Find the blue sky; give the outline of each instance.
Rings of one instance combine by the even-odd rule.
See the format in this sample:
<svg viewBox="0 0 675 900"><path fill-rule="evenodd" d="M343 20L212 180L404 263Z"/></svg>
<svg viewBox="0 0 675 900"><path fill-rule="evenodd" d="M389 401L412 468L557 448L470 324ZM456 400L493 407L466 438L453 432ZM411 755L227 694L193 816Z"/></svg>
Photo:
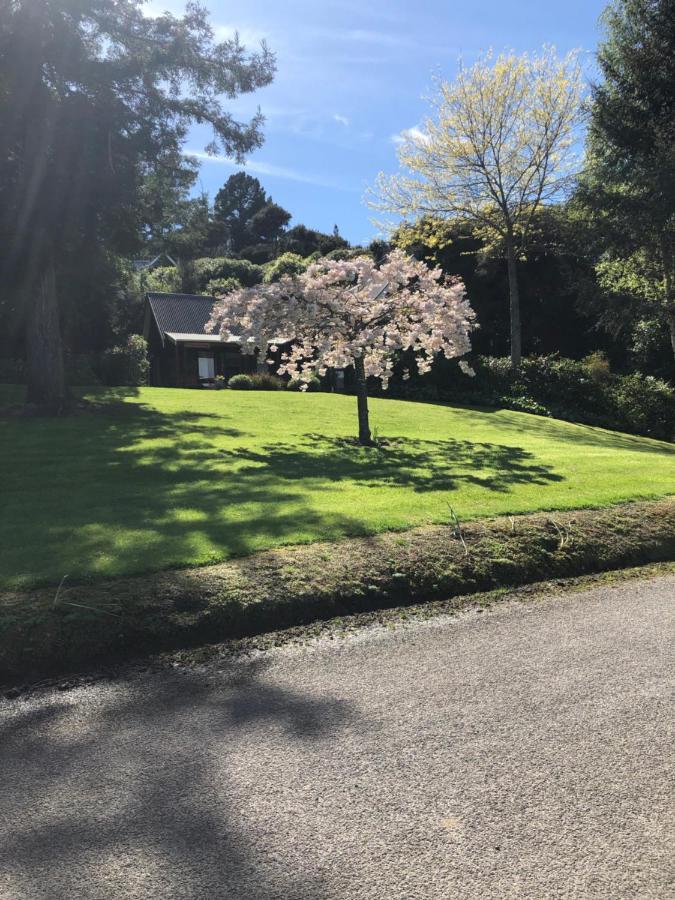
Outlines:
<svg viewBox="0 0 675 900"><path fill-rule="evenodd" d="M231 103L229 108L244 119L259 106L266 118L264 146L249 157L247 169L259 179L274 199L293 214L293 221L328 232L338 223L341 233L353 243L366 243L377 233L362 196L379 171L396 172L396 138L402 130L413 127L427 114L427 100L435 73L452 79L460 57L469 62L486 49L532 51L552 42L562 54L577 47L585 51L589 72L600 32L598 19L606 0L385 0L202 0L209 10L216 36L223 37L238 29L242 43L253 48L264 38L277 55L278 72L273 85ZM237 167L227 160L202 160L199 185L212 196ZM149 0L147 13L182 11L182 0ZM196 128L186 146L190 151L202 151L210 137Z"/></svg>

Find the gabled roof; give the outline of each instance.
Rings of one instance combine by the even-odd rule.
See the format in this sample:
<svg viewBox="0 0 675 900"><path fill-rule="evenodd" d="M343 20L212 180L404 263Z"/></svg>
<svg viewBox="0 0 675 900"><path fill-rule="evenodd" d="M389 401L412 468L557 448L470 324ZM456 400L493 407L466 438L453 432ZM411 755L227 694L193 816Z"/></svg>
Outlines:
<svg viewBox="0 0 675 900"><path fill-rule="evenodd" d="M211 296L171 293L148 292L146 295L150 309L163 340L165 335L169 332L172 336L178 334L201 335L206 337L204 329L211 316L215 298Z"/></svg>
<svg viewBox="0 0 675 900"><path fill-rule="evenodd" d="M133 260L131 262L132 267L138 272L150 270L164 264L163 260L168 260L169 264L175 267L177 264L175 260L166 253L161 253L153 258L145 258Z"/></svg>
<svg viewBox="0 0 675 900"><path fill-rule="evenodd" d="M234 344L241 343L241 338L231 333L225 339L219 334L209 334L203 330L210 319L215 300L212 296L171 293L149 292L146 295L147 303L144 336L149 337L149 323L148 312L155 319L163 345L167 338L173 343L200 342L217 343L222 340ZM290 338L272 337L267 344L286 344Z"/></svg>

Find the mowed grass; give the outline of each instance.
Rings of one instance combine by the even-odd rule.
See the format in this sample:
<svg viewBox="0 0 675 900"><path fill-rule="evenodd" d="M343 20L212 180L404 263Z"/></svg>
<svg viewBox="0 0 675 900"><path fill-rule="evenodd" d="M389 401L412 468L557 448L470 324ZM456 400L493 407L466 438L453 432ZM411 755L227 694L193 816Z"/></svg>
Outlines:
<svg viewBox="0 0 675 900"><path fill-rule="evenodd" d="M252 392L215 392L148 388L92 391L85 395L98 410L58 420L0 417L0 587L17 589L58 582L65 574L73 581L205 564L270 547L449 521L449 505L463 521L489 515L600 506L675 493L675 445L508 411L490 411L388 400L371 400L371 422L388 444L378 449L362 449L345 442L356 430L355 398L341 395ZM18 398L7 390L0 394L0 406Z"/></svg>

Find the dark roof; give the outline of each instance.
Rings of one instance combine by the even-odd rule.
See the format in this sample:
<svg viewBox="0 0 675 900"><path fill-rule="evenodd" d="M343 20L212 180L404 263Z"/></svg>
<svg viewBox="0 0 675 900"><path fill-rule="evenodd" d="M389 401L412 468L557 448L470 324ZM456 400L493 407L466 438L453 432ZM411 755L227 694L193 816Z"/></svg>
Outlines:
<svg viewBox="0 0 675 900"><path fill-rule="evenodd" d="M173 293L164 293L148 292L146 296L159 330L162 336L166 333L203 334L205 326L210 318L215 299L209 296Z"/></svg>

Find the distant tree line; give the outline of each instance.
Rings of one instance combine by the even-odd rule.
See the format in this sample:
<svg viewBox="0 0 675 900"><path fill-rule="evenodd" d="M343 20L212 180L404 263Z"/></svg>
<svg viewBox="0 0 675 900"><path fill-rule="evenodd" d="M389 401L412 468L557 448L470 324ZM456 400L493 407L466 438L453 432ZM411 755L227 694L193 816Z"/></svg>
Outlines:
<svg viewBox="0 0 675 900"><path fill-rule="evenodd" d="M615 0L604 13L605 34L597 55L602 78L591 86L589 103L581 104L583 86L578 61L573 55L561 61L550 48L537 55L486 57L460 72L454 83L439 82L431 116L417 129L408 132L399 149L400 173L379 177L371 196L371 205L408 223L394 231L394 239L464 275L481 327L475 345L510 354L513 367L518 368L523 353L538 353L544 346L577 357L591 346L610 349L622 367L638 366L673 377L675 366L675 4L670 0ZM583 121L588 124L584 160L574 159Z"/></svg>

